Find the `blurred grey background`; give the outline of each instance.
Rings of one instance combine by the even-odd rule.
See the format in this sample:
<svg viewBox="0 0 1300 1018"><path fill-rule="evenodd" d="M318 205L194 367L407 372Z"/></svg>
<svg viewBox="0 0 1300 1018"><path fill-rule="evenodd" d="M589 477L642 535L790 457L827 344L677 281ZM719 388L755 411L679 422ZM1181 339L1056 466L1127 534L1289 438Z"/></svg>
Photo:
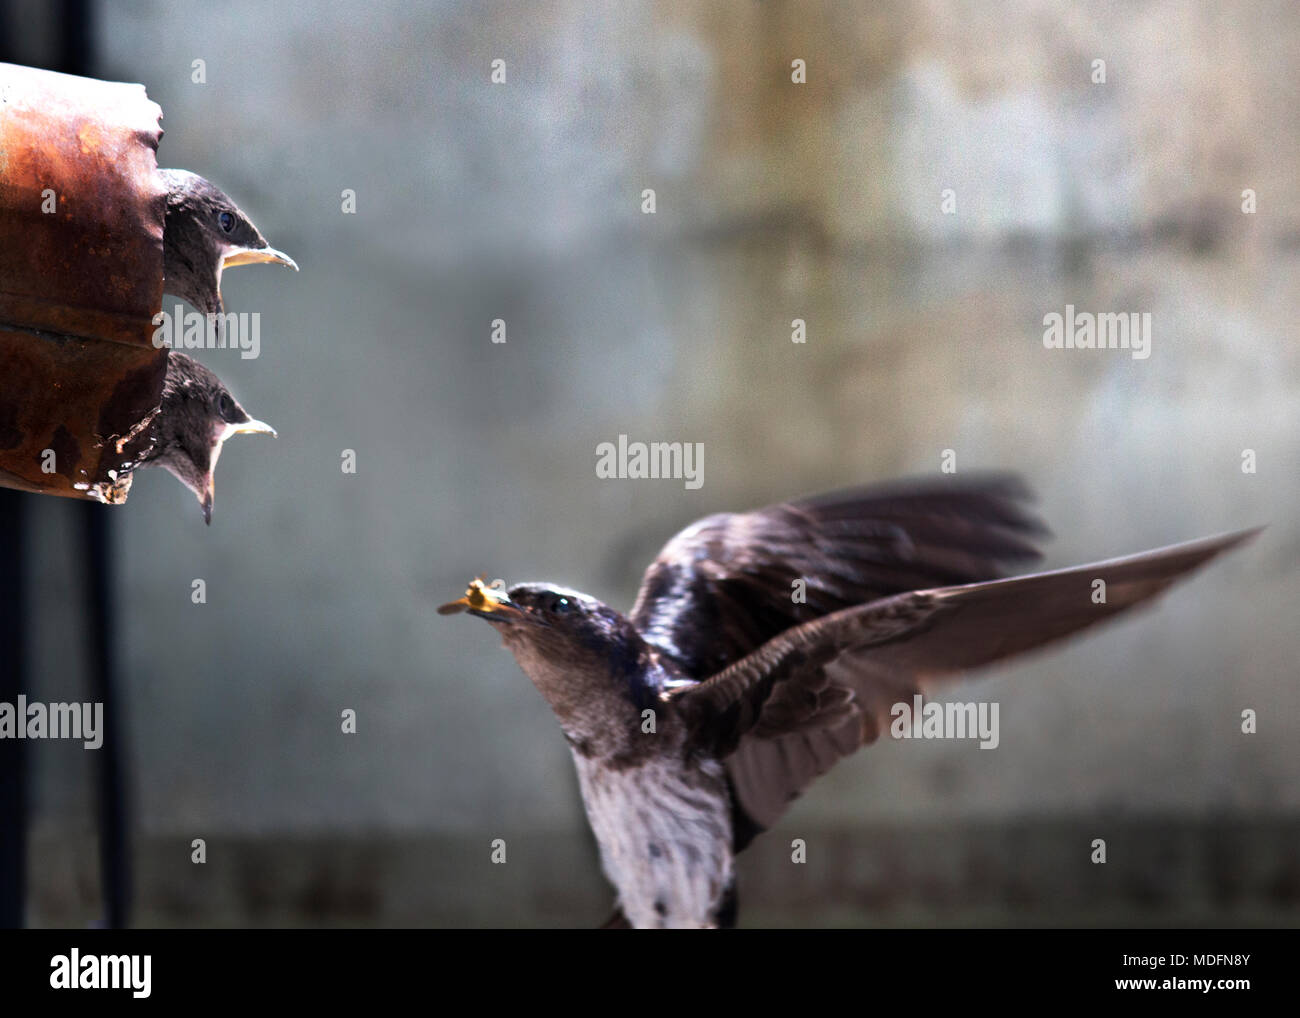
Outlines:
<svg viewBox="0 0 1300 1018"><path fill-rule="evenodd" d="M828 2L404 3L99 3L94 25L99 77L143 83L165 113L160 165L192 168L224 187L303 271L235 269L223 281L228 310L262 313L262 356L201 355L279 440L233 439L221 460L211 530L188 492L160 470L138 475L128 506L112 509L123 577L117 603L127 701L139 925L596 925L612 903L583 820L567 749L547 708L486 626L433 613L474 575L555 579L629 608L642 570L668 536L701 515L897 475L936 473L946 448L962 470L1020 471L1056 534L1046 563L1061 566L1265 522L1264 537L1172 593L1158 610L953 688L952 697L1001 703L1001 744L881 742L830 773L741 858L742 925L1293 923L1300 917L1300 573L1300 352L1293 337L1300 254L1300 9L1289 3ZM77 926L99 915L89 754L68 743L33 745L32 923ZM79 700L83 681L69 606L87 581L67 541L70 505L44 498L36 515L33 697ZM1152 314L1152 355L1043 349L1043 316L1065 308ZM622 433L635 440L704 442L704 483L596 479L595 446ZM207 865L190 864L191 839L207 839ZM1107 839L1108 864L1090 864L1092 838ZM790 863L791 839L807 840L808 864ZM508 842L507 865L489 862L493 838ZM1244 708L1258 711L1258 734L1241 734ZM190 603L193 579L207 581L208 604ZM357 710L357 734L339 731L343 709ZM807 84L791 83L791 60L807 61ZM807 321L807 344L791 343L793 318ZM642 214L642 189L656 190L657 213ZM507 343L490 343L495 318L507 321ZM356 450L357 474L341 472L343 449Z"/></svg>

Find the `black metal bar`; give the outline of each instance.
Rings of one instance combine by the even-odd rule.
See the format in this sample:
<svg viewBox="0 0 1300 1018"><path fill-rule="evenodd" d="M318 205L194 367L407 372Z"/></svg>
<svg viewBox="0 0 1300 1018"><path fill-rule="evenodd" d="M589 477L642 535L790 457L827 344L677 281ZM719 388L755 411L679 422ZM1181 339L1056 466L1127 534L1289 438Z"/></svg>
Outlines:
<svg viewBox="0 0 1300 1018"><path fill-rule="evenodd" d="M26 495L10 490L0 490L0 702L16 705L18 695L26 691L27 638L25 545L26 541ZM26 874L26 787L25 740L0 739L0 928L17 928L24 925Z"/></svg>
<svg viewBox="0 0 1300 1018"><path fill-rule="evenodd" d="M103 744L96 754L100 858L106 925L119 928L128 924L131 895L131 877L125 785L122 709L116 665L117 648L114 636L112 598L116 583L110 513L97 504L76 504L91 582L84 586L91 700L104 704ZM26 691L28 585L26 581L26 517L33 496L0 489L0 702L16 702L17 693ZM0 926L21 926L25 913L26 849L26 771L22 740L0 740ZM56 52L42 54L23 50L23 40L16 38L13 6L0 0L0 60L12 60L73 74L94 76L93 5L89 0L60 0L56 8L43 9L38 16L57 18L54 33Z"/></svg>
<svg viewBox="0 0 1300 1018"><path fill-rule="evenodd" d="M116 644L110 592L115 588L116 580L109 519L112 511L91 502L76 506L82 518L88 573L95 581L85 584L91 701L103 703L103 744L97 752L101 875L105 907L104 922L111 928L123 928L129 924L131 881L124 768L122 709L116 665Z"/></svg>
<svg viewBox="0 0 1300 1018"><path fill-rule="evenodd" d="M86 0L62 0L60 5L59 48L59 70L66 73L88 76L93 75L93 38L92 5Z"/></svg>
<svg viewBox="0 0 1300 1018"><path fill-rule="evenodd" d="M8 489L0 491L0 703L17 704L18 694L27 692L28 639L26 550L27 538L26 495ZM0 739L0 928L18 928L25 924L27 861L27 773L24 740ZM11 11L5 0L0 0L0 61L14 58Z"/></svg>

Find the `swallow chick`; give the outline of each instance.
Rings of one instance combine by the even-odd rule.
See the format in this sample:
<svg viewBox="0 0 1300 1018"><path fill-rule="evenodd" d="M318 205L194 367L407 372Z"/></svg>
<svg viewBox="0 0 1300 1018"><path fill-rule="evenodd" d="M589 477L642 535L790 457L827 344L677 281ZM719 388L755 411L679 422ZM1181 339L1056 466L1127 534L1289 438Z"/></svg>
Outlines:
<svg viewBox="0 0 1300 1018"><path fill-rule="evenodd" d="M271 247L254 224L230 198L205 178L186 170L162 169L161 173L168 187L164 233L164 290L183 299L205 314L224 313L220 287L223 268L256 263L279 263L298 270L296 263L287 255Z"/></svg>
<svg viewBox="0 0 1300 1018"><path fill-rule="evenodd" d="M607 927L711 927L732 925L736 915L733 857L759 832L770 827L813 779L890 728L892 709L955 675L1043 647L1151 600L1193 570L1258 532L1228 534L1069 569L1003 578L1009 565L1039 557L1035 542L1047 531L1026 509L1027 491L1012 477L990 477L956 483L915 483L857 490L704 518L671 539L645 573L635 605L627 616L586 594L545 582L502 587L474 581L463 597L438 609L443 614L466 612L490 623L556 715L575 760L581 797L618 905ZM1096 599L1098 579L1106 581L1104 600Z"/></svg>
<svg viewBox="0 0 1300 1018"><path fill-rule="evenodd" d="M194 493L200 504L205 522L210 525L214 500L214 471L225 441L234 434L277 434L270 425L250 417L214 373L185 354L170 350L160 406L150 426L152 444L139 460L137 467L160 466L169 471Z"/></svg>

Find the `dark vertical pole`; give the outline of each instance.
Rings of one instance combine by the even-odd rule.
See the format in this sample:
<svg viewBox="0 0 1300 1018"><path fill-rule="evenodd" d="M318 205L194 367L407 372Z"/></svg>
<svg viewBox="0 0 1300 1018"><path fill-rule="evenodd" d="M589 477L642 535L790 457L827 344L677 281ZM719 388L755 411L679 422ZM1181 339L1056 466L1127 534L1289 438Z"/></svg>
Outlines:
<svg viewBox="0 0 1300 1018"><path fill-rule="evenodd" d="M129 921L131 879L127 824L127 807L123 766L123 729L120 685L116 671L117 653L111 598L117 584L110 523L111 511L90 502L78 506L83 526L87 574L95 580L85 584L89 671L91 700L103 704L103 744L97 752L101 875L105 907L104 923L111 928L125 927ZM92 7L89 0L61 0L60 71L91 77L94 73Z"/></svg>
<svg viewBox="0 0 1300 1018"><path fill-rule="evenodd" d="M85 584L90 686L89 698L104 705L103 745L96 753L101 870L107 926L118 927L128 924L131 884L123 756L124 729L116 665L117 655L111 600L116 584L109 510L86 502L76 506L91 583ZM0 488L0 702L15 703L18 695L29 691L25 670L28 660L27 514L35 497ZM25 917L26 855L26 772L23 740L0 740L0 927L21 926ZM56 6L27 13L58 20L55 26L56 53L25 52L13 32L13 8L4 0L0 0L0 58L87 76L94 75L92 3L88 0L61 0Z"/></svg>
<svg viewBox="0 0 1300 1018"><path fill-rule="evenodd" d="M11 490L0 490L0 702L16 705L18 695L26 690L25 676L27 625L25 614L25 499L31 497ZM26 869L26 771L24 757L25 740L0 739L0 928L18 928L24 924Z"/></svg>
<svg viewBox="0 0 1300 1018"><path fill-rule="evenodd" d="M60 0L60 20L58 40L59 52L57 69L65 73L89 76L93 74L93 38L92 5L88 0Z"/></svg>
<svg viewBox="0 0 1300 1018"><path fill-rule="evenodd" d="M123 756L122 707L116 665L116 654L110 593L115 587L116 579L109 521L111 510L88 502L78 506L84 525L87 572L95 581L83 585L86 592L86 607L91 701L103 703L103 742L97 753L101 875L105 905L104 923L114 929L128 925L131 888Z"/></svg>
<svg viewBox="0 0 1300 1018"><path fill-rule="evenodd" d="M27 662L26 573L25 551L26 539L25 494L0 488L0 702L16 704L18 695L26 690L25 667ZM26 855L26 772L24 754L25 741L3 738L0 742L0 928L21 928L25 920ZM0 0L0 61L11 57L9 14L5 0Z"/></svg>

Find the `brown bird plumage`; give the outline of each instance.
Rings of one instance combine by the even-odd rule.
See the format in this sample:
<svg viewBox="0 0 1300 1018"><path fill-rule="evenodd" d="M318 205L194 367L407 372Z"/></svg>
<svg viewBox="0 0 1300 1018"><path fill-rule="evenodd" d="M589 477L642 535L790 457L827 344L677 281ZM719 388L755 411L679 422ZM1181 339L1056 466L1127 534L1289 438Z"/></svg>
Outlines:
<svg viewBox="0 0 1300 1018"><path fill-rule="evenodd" d="M162 169L160 173L168 186L164 234L164 291L180 297L205 314L222 313L221 280L224 268L253 263L278 263L297 270L297 265L289 256L271 247L251 220L227 195L205 178L186 170Z"/></svg>
<svg viewBox="0 0 1300 1018"><path fill-rule="evenodd" d="M160 406L150 425L151 445L139 461L138 467L161 466L173 474L196 495L206 524L211 522L215 493L214 470L225 441L234 434L277 434L269 425L250 416L213 372L184 353L170 350Z"/></svg>

